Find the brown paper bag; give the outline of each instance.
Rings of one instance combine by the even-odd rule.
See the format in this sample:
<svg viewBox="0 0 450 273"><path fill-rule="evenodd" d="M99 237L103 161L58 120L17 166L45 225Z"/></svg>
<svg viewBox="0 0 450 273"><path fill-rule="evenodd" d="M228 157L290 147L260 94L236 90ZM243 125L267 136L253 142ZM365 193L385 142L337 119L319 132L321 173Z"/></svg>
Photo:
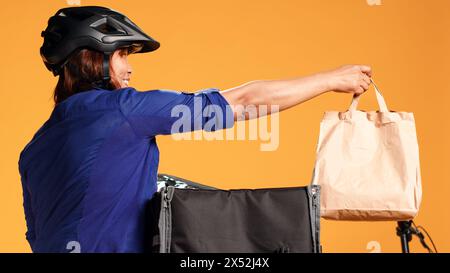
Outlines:
<svg viewBox="0 0 450 273"><path fill-rule="evenodd" d="M325 113L320 126L320 133L312 182L321 186L321 214L323 218L338 220L360 220L364 221L393 220L397 221L411 219L418 213L422 194L418 144L413 113L388 111L385 101L377 87L373 82L380 110L367 112L356 110L360 96L354 96L349 110L345 112L331 111Z"/></svg>

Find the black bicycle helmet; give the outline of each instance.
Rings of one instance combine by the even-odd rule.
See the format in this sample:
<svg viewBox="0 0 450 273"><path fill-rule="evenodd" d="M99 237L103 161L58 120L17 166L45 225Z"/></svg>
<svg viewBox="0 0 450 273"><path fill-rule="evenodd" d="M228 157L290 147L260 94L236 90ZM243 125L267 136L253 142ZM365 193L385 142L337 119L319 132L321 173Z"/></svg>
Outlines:
<svg viewBox="0 0 450 273"><path fill-rule="evenodd" d="M108 8L96 6L84 6L80 7L73 7L60 9L56 14L49 19L47 29L40 34L44 39L43 45L40 49L41 56L46 66L55 76L59 75L62 69L71 55L78 50L86 48L104 53L103 70L103 84L108 83L110 79L109 70L109 57L117 48L132 46L139 44L138 50L132 53L141 53L154 51L160 47L159 43L143 32L140 28L124 15Z"/></svg>

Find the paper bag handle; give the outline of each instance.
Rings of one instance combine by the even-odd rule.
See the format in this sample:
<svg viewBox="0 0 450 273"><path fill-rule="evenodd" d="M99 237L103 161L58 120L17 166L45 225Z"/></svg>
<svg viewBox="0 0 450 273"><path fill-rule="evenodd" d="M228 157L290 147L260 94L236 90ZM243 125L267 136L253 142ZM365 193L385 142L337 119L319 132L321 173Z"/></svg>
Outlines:
<svg viewBox="0 0 450 273"><path fill-rule="evenodd" d="M376 96L379 107L380 112L389 112L389 111L386 104L384 99L376 84L375 83L371 77L370 80L372 82L375 89ZM355 94L352 99L351 106L350 104L349 110L352 111L356 111L359 101L361 95L359 95Z"/></svg>

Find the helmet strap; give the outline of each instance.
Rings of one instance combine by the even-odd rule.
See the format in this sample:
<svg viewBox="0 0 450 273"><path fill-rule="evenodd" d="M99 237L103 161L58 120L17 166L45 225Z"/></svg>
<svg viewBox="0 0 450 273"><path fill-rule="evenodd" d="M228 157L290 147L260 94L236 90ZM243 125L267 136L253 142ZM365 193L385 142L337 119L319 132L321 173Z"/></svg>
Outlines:
<svg viewBox="0 0 450 273"><path fill-rule="evenodd" d="M110 79L111 81L110 72L110 53L104 53L103 60L103 68L102 83L102 87L106 89L108 89L110 85Z"/></svg>

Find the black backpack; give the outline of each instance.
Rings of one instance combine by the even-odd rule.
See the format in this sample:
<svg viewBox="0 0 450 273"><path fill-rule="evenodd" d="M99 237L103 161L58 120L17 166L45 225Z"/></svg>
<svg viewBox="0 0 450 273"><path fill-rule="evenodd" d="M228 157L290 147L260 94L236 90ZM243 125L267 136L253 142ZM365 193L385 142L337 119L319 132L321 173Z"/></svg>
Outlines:
<svg viewBox="0 0 450 273"><path fill-rule="evenodd" d="M149 202L150 236L151 252L170 253L252 253L321 252L320 239L320 187L316 185L301 187L246 189L220 190L184 179L161 173L158 177L158 183L165 183Z"/></svg>

